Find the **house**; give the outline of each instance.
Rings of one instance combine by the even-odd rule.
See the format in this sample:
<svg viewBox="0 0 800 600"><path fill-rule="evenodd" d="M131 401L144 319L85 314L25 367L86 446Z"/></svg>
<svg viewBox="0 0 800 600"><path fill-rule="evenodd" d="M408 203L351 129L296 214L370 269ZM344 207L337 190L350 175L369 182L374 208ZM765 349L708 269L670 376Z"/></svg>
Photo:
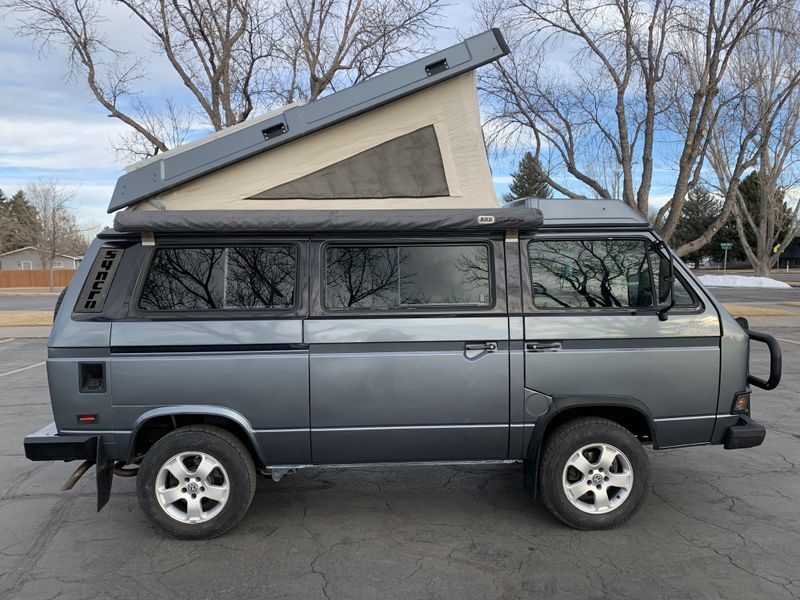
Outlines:
<svg viewBox="0 0 800 600"><path fill-rule="evenodd" d="M781 253L777 267L780 268L786 268L788 264L788 268L796 268L800 267L800 236L795 237Z"/></svg>
<svg viewBox="0 0 800 600"><path fill-rule="evenodd" d="M37 248L29 246L7 252L0 255L0 270L40 270L45 268ZM81 259L82 258L63 254L57 254L53 264L53 269L77 269Z"/></svg>

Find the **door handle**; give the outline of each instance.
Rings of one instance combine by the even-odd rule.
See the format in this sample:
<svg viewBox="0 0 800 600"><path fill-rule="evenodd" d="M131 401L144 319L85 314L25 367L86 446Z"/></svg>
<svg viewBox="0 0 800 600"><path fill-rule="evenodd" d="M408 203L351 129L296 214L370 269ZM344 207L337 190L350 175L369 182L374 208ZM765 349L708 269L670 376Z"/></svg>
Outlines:
<svg viewBox="0 0 800 600"><path fill-rule="evenodd" d="M495 351L498 347L496 342L485 342L483 343L465 343L465 351Z"/></svg>
<svg viewBox="0 0 800 600"><path fill-rule="evenodd" d="M531 352L535 352L556 351L560 350L562 346L561 342L531 342L526 344L526 351Z"/></svg>

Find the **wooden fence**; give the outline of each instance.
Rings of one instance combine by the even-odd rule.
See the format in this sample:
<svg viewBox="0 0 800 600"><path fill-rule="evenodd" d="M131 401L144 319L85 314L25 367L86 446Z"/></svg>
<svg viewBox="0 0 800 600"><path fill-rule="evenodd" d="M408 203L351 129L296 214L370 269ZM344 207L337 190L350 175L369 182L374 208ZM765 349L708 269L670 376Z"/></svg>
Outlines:
<svg viewBox="0 0 800 600"><path fill-rule="evenodd" d="M49 287L50 283L50 270L0 270L0 288L42 288ZM67 286L73 277L75 270L69 269L54 269L54 286L59 288Z"/></svg>

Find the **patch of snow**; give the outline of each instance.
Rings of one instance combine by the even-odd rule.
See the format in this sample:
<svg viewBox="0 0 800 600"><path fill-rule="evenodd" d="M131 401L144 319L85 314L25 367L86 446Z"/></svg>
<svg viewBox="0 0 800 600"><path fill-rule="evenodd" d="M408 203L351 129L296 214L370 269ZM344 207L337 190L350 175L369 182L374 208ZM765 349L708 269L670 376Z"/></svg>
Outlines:
<svg viewBox="0 0 800 600"><path fill-rule="evenodd" d="M781 281L766 277L757 277L734 275L703 275L698 278L705 286L710 287L758 288L792 288L789 284Z"/></svg>

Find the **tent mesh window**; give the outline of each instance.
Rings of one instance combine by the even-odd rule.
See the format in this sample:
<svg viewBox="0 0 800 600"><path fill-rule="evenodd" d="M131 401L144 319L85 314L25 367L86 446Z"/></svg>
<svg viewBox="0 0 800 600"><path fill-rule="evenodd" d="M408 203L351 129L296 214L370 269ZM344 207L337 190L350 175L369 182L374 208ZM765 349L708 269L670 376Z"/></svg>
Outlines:
<svg viewBox="0 0 800 600"><path fill-rule="evenodd" d="M255 200L417 198L449 196L449 192L437 135L433 124L381 144L294 180L261 192L250 197Z"/></svg>

